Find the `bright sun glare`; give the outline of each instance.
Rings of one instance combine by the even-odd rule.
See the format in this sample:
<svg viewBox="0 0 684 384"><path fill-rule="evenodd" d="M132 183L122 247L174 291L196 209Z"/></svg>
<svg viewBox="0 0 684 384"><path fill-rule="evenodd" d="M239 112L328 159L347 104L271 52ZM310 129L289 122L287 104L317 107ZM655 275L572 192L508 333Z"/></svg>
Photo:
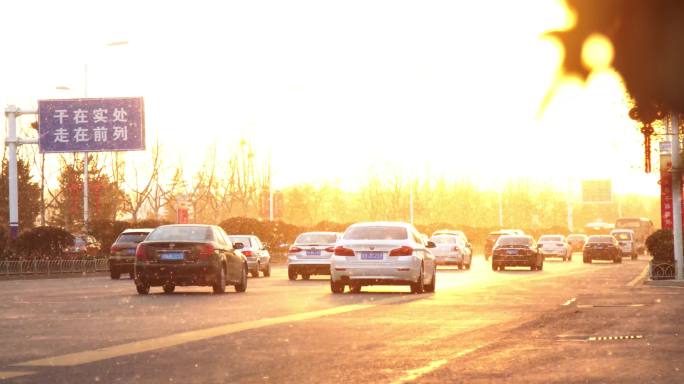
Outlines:
<svg viewBox="0 0 684 384"><path fill-rule="evenodd" d="M31 14L31 29L24 18L14 18L0 26L0 38L5 45L21 40L11 59L0 63L1 84L0 103L34 106L37 99L82 96L86 76L89 97L145 96L149 148L158 139L169 159L184 164L189 175L202 164L213 147L223 161L241 138L251 140L260 159L272 155L276 188L303 182L331 181L352 189L372 174L398 173L419 178L442 176L452 180L471 179L486 187L496 187L510 178L525 177L562 186L586 177L612 177L617 190L656 193L655 178L643 175L641 138L633 122L627 117L628 101L619 77L609 67L613 47L599 35L585 45L586 62L595 70L585 84L571 78L558 81L562 51L557 42L543 36L546 31L567 27L574 21L560 1L525 1L429 2L361 1L343 2L301 1L207 2L166 4L163 16L155 2L113 1L105 18L93 18L102 8L85 1L33 1L18 2L15 14ZM125 154L138 165L144 160L142 154ZM126 46L106 47L108 42L127 39ZM550 88L553 96L540 115L540 109ZM57 91L56 85L66 84L71 91Z"/></svg>

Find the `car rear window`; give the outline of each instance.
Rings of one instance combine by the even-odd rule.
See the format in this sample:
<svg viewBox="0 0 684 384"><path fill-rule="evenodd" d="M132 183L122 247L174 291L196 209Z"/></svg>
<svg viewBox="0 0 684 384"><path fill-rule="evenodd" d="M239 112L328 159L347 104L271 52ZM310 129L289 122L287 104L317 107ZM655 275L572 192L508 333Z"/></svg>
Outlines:
<svg viewBox="0 0 684 384"><path fill-rule="evenodd" d="M337 238L336 234L314 233L305 233L307 234L302 234L295 239L295 244L333 244L336 242Z"/></svg>
<svg viewBox="0 0 684 384"><path fill-rule="evenodd" d="M454 236L449 236L443 235L441 236L436 236L432 237L431 241L432 241L436 244L453 244L458 242L458 237Z"/></svg>
<svg viewBox="0 0 684 384"><path fill-rule="evenodd" d="M497 242L497 246L508 245L522 245L527 246L532 245L532 239L525 237L512 237L506 236L504 237L500 237Z"/></svg>
<svg viewBox="0 0 684 384"><path fill-rule="evenodd" d="M251 239L248 237L242 237L230 236L229 238L232 244L241 243L245 246L243 247L252 247L251 243Z"/></svg>
<svg viewBox="0 0 684 384"><path fill-rule="evenodd" d="M543 242L550 241L561 241L561 237L559 236L543 236L539 238L539 242L545 241Z"/></svg>
<svg viewBox="0 0 684 384"><path fill-rule="evenodd" d="M406 228L394 226L356 226L348 229L345 233L343 237L346 240L405 240L409 237Z"/></svg>
<svg viewBox="0 0 684 384"><path fill-rule="evenodd" d="M139 243L145 240L145 239L149 233L127 233L120 235L116 242L119 243Z"/></svg>
<svg viewBox="0 0 684 384"><path fill-rule="evenodd" d="M632 236L628 233L624 233L624 232L622 233L616 233L612 235L616 238L616 239L625 241L626 240L632 240Z"/></svg>
<svg viewBox="0 0 684 384"><path fill-rule="evenodd" d="M589 243L611 243L613 242L613 238L610 236L592 236L586 241Z"/></svg>
<svg viewBox="0 0 684 384"><path fill-rule="evenodd" d="M212 232L209 227L201 226L169 226L167 227L160 227L156 229L148 236L147 240L154 241L211 241L213 238Z"/></svg>

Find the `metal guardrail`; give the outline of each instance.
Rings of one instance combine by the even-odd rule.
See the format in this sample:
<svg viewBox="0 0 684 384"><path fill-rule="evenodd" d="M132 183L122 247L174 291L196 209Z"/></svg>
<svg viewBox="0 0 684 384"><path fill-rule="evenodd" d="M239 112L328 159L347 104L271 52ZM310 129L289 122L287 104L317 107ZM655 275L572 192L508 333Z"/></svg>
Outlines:
<svg viewBox="0 0 684 384"><path fill-rule="evenodd" d="M80 260L68 260L64 259L52 260L4 260L0 261L0 275L46 274L77 273L86 273L103 272L109 270L108 259L102 258L103 259Z"/></svg>
<svg viewBox="0 0 684 384"><path fill-rule="evenodd" d="M649 272L651 280L670 280L675 279L675 267L674 263L666 262L665 263L661 262L657 263L652 261L649 264Z"/></svg>

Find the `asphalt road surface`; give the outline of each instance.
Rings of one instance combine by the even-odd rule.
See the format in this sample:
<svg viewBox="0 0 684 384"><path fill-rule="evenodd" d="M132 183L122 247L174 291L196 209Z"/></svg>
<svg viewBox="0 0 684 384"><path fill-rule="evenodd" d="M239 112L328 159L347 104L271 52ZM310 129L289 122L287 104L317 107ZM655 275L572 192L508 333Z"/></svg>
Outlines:
<svg viewBox="0 0 684 384"><path fill-rule="evenodd" d="M682 302L684 289L654 290L639 283L648 262L624 260L622 264L598 262L586 266L577 253L571 262L547 260L543 271L535 272L519 268L495 273L481 257L476 257L472 269L440 268L436 293L412 295L407 287L366 287L358 294L331 295L327 277L288 281L284 267L275 267L271 278L249 278L247 293L212 294L210 287L178 287L174 294L163 294L160 287L147 296L137 295L131 279L113 280L102 276L73 279L46 279L0 281L0 375L6 382L33 383L392 383L426 382L465 383L509 382L513 383L684 382L684 357L678 333L681 314L668 313L675 325L657 325L667 301Z"/></svg>

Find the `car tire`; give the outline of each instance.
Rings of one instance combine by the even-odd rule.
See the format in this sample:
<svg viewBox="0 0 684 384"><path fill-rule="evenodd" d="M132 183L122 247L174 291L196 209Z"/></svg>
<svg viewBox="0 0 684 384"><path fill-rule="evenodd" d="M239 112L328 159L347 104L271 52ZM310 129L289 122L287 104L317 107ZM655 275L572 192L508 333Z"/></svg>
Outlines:
<svg viewBox="0 0 684 384"><path fill-rule="evenodd" d="M618 258L614 259L614 263L622 263L622 257L616 257Z"/></svg>
<svg viewBox="0 0 684 384"><path fill-rule="evenodd" d="M242 275L239 283L234 285L234 288L236 292L241 293L245 292L247 288L248 279L247 276L247 271L248 269L246 265L244 265L242 271Z"/></svg>
<svg viewBox="0 0 684 384"><path fill-rule="evenodd" d="M310 278L310 274L306 273L305 273L301 275L303 280L309 280Z"/></svg>
<svg viewBox="0 0 684 384"><path fill-rule="evenodd" d="M130 272L129 274L129 278L132 279L134 279L135 275L134 277L134 272Z"/></svg>
<svg viewBox="0 0 684 384"><path fill-rule="evenodd" d="M570 254L568 258L568 261L571 262L572 260L572 254Z"/></svg>
<svg viewBox="0 0 684 384"><path fill-rule="evenodd" d="M530 265L530 270L533 271L537 270L537 266L533 265Z"/></svg>
<svg viewBox="0 0 684 384"><path fill-rule="evenodd" d="M349 285L350 291L351 293L356 294L360 293L362 288L362 287L360 284L356 283L352 283Z"/></svg>
<svg viewBox="0 0 684 384"><path fill-rule="evenodd" d="M492 264L492 270L494 271L498 271L499 267L497 264L493 263Z"/></svg>
<svg viewBox="0 0 684 384"><path fill-rule="evenodd" d="M458 269L461 270L462 270L464 266L463 267L463 263L458 263Z"/></svg>
<svg viewBox="0 0 684 384"><path fill-rule="evenodd" d="M465 266L466 270L470 270L471 266L471 264L469 263L467 264L465 264Z"/></svg>
<svg viewBox="0 0 684 384"><path fill-rule="evenodd" d="M410 284L411 289L411 293L418 294L422 294L424 291L424 270L422 266L421 267L419 276L417 280L417 281Z"/></svg>
<svg viewBox="0 0 684 384"><path fill-rule="evenodd" d="M145 282L136 281L135 283L136 289L138 294L142 295L146 295L149 294L150 290L150 284L149 284Z"/></svg>
<svg viewBox="0 0 684 384"><path fill-rule="evenodd" d="M342 282L336 282L331 279L330 282L331 292L334 294L340 294L344 293L345 288L345 284Z"/></svg>
<svg viewBox="0 0 684 384"><path fill-rule="evenodd" d="M171 283L168 283L163 285L163 289L164 293L169 294L173 293L175 290L175 284Z"/></svg>
<svg viewBox="0 0 684 384"><path fill-rule="evenodd" d="M263 272L263 276L266 277L270 277L271 273L271 267L270 260L267 264L266 268Z"/></svg>
<svg viewBox="0 0 684 384"><path fill-rule="evenodd" d="M115 270L111 270L110 273L110 278L114 280L116 280L120 279L121 272Z"/></svg>
<svg viewBox="0 0 684 384"><path fill-rule="evenodd" d="M257 267L254 270L250 271L251 276L254 278L258 278L259 276L259 266L257 263Z"/></svg>
<svg viewBox="0 0 684 384"><path fill-rule="evenodd" d="M499 265L498 268L499 271L505 271L505 267L506 269L505 265Z"/></svg>
<svg viewBox="0 0 684 384"><path fill-rule="evenodd" d="M631 260L637 260L638 256L635 252L634 254L631 255Z"/></svg>
<svg viewBox="0 0 684 384"><path fill-rule="evenodd" d="M226 275L225 268L222 263L215 277L215 280L213 285L212 286L213 292L216 294L220 294L225 293L226 279Z"/></svg>
<svg viewBox="0 0 684 384"><path fill-rule="evenodd" d="M583 263L588 264L586 263L591 263L591 259L586 257L583 257Z"/></svg>
<svg viewBox="0 0 684 384"><path fill-rule="evenodd" d="M289 280L293 281L297 279L297 275L299 275L290 267L288 267L288 276Z"/></svg>
<svg viewBox="0 0 684 384"><path fill-rule="evenodd" d="M431 282L430 284L424 286L424 291L428 293L434 293L436 288L436 271L437 270L433 271Z"/></svg>
<svg viewBox="0 0 684 384"><path fill-rule="evenodd" d="M542 259L542 261L538 267L537 266L537 271L542 271L543 269L544 262Z"/></svg>

